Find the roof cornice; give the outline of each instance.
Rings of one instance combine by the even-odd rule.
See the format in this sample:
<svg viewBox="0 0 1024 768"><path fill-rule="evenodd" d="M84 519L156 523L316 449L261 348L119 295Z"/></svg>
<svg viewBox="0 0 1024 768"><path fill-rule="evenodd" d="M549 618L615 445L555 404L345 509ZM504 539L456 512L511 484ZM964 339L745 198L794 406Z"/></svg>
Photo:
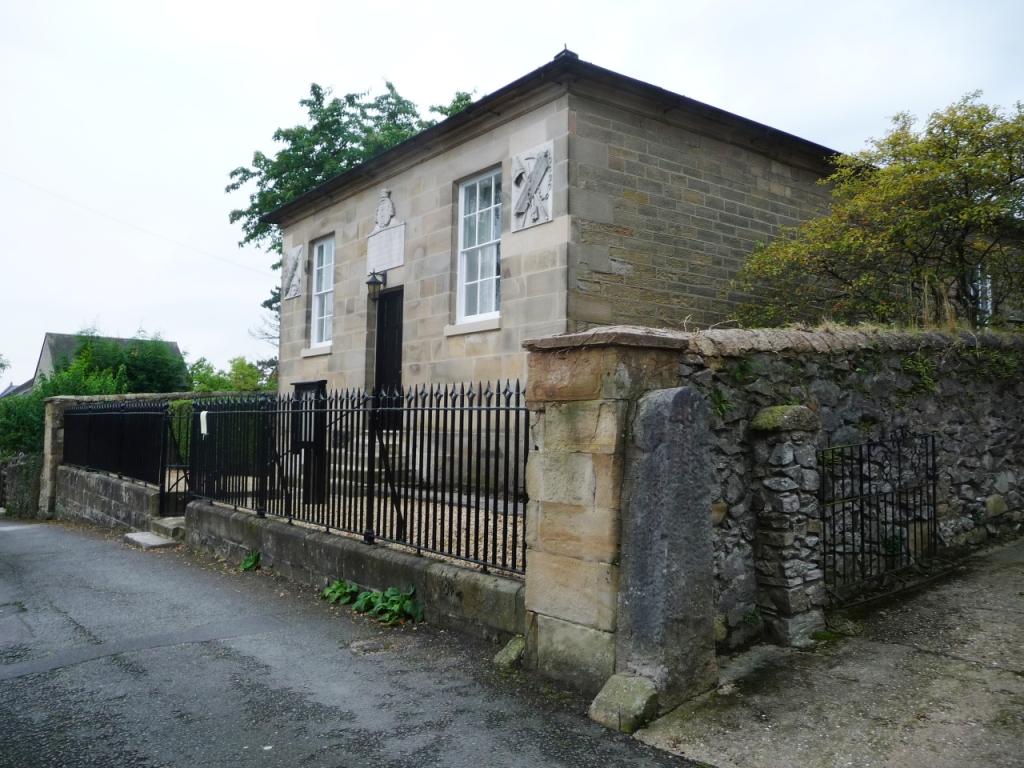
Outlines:
<svg viewBox="0 0 1024 768"><path fill-rule="evenodd" d="M444 137L457 132L488 115L502 111L498 108L546 84L585 79L597 81L661 102L665 113L676 110L752 133L778 145L784 145L795 151L823 161L840 153L827 147L645 82L581 60L573 52L566 50L558 54L553 60L473 103L463 110L355 167L328 180L264 215L261 221L282 226L346 188L356 186L379 175L382 170Z"/></svg>

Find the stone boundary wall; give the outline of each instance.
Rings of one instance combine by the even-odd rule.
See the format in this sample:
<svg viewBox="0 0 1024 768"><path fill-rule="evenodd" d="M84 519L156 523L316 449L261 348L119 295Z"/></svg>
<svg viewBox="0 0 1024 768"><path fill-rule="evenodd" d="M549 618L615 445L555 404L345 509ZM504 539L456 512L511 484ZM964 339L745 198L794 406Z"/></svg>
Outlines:
<svg viewBox="0 0 1024 768"><path fill-rule="evenodd" d="M6 514L13 517L34 518L37 514L42 458L39 454L27 455L23 454L0 462L0 472L4 473L6 485Z"/></svg>
<svg viewBox="0 0 1024 768"><path fill-rule="evenodd" d="M153 486L71 466L61 466L57 468L55 511L54 517L63 520L84 520L104 527L149 531L150 520L159 516L159 489Z"/></svg>
<svg viewBox="0 0 1024 768"><path fill-rule="evenodd" d="M938 507L940 542L944 547L980 543L992 536L1020 532L1024 509L1020 480L1024 475L1024 335L982 334L846 329L814 331L790 330L714 330L692 333L627 326L616 326L526 342L532 354L527 394L537 412L550 409L546 402L600 388L627 387L634 398L644 391L676 386L693 387L707 399L711 412L713 478L710 515L714 524L714 562L717 606L716 639L722 647L737 647L762 636L764 628L755 563L759 520L753 503L765 471L757 466L751 422L762 409L780 405L803 406L815 415L821 427L807 439L814 448L862 442L883 437L899 427L936 435L938 446ZM813 494L817 489L814 482L802 491Z"/></svg>
<svg viewBox="0 0 1024 768"><path fill-rule="evenodd" d="M233 395L238 395L238 392L179 392L177 393L138 393L85 396L57 396L46 399L45 404L44 443L42 464L38 497L38 518L47 519L54 516L56 509L57 479L57 470L63 460L63 420L64 410L73 405L91 402L109 402L147 400L164 401L184 400Z"/></svg>
<svg viewBox="0 0 1024 768"><path fill-rule="evenodd" d="M321 589L332 580L342 578L372 589L414 586L429 623L486 639L504 641L524 632L523 582L517 579L484 573L380 545L368 545L358 540L243 512L202 501L192 501L186 509L186 543L190 548L220 556L238 563L251 551L261 552L261 564L297 583Z"/></svg>

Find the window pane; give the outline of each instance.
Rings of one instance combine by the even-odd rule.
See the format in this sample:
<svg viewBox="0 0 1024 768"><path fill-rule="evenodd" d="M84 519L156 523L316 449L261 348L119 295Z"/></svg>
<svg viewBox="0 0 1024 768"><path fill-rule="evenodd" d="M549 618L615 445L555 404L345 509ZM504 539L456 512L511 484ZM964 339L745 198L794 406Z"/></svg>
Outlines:
<svg viewBox="0 0 1024 768"><path fill-rule="evenodd" d="M478 182L480 199L479 201L480 209L484 209L490 207L492 203L492 178L488 177Z"/></svg>
<svg viewBox="0 0 1024 768"><path fill-rule="evenodd" d="M478 242L481 243L489 242L491 239L491 226L492 214L489 210L478 214L478 229L477 227Z"/></svg>
<svg viewBox="0 0 1024 768"><path fill-rule="evenodd" d="M322 339L324 342L328 342L332 340L332 315L328 314L324 319L324 327Z"/></svg>
<svg viewBox="0 0 1024 768"><path fill-rule="evenodd" d="M472 213L477 211L477 196L476 183L472 184L469 184L464 187L464 214Z"/></svg>
<svg viewBox="0 0 1024 768"><path fill-rule="evenodd" d="M479 301L479 315L494 311L494 288L496 280L492 279L486 280L480 282L478 295Z"/></svg>
<svg viewBox="0 0 1024 768"><path fill-rule="evenodd" d="M500 288L501 284L500 277L495 280L494 285L494 307L495 311L500 310Z"/></svg>
<svg viewBox="0 0 1024 768"><path fill-rule="evenodd" d="M471 283L466 285L465 291L464 312L464 316L471 316L477 314L477 297L478 283Z"/></svg>
<svg viewBox="0 0 1024 768"><path fill-rule="evenodd" d="M502 189L501 184L501 177L499 172L494 178L494 186L493 197L495 205L501 205L501 193Z"/></svg>
<svg viewBox="0 0 1024 768"><path fill-rule="evenodd" d="M465 273L462 279L467 282L479 280L479 250L472 250L465 253Z"/></svg>
<svg viewBox="0 0 1024 768"><path fill-rule="evenodd" d="M493 218L492 239L499 239L501 232L501 208L500 205L492 209L493 213Z"/></svg>
<svg viewBox="0 0 1024 768"><path fill-rule="evenodd" d="M496 273L496 249L493 245L480 249L480 278L483 279L493 277Z"/></svg>
<svg viewBox="0 0 1024 768"><path fill-rule="evenodd" d="M476 215L470 215L464 219L463 246L467 248L475 245L477 241L476 238Z"/></svg>

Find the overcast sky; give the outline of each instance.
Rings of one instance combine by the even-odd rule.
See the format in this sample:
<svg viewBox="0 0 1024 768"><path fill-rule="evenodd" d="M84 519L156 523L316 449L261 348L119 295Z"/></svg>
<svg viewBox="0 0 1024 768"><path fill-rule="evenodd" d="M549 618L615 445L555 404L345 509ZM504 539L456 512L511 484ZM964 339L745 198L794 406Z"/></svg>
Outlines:
<svg viewBox="0 0 1024 768"><path fill-rule="evenodd" d="M304 117L297 103L314 81L340 92L381 89L386 78L420 106L447 101L457 89L487 94L546 62L565 45L587 60L841 150L853 150L886 130L888 117L904 109L922 116L978 88L989 102L1007 106L1024 97L1024 1L938 2L724 2L618 2L476 3L228 2L224 0L157 2L7 2L0 6L0 261L0 353L12 363L0 386L31 377L44 331L74 332L89 326L109 335L133 335L140 329L178 342L192 360L203 355L221 367L232 356L269 357L277 351L249 334L261 319L260 302L277 279L266 253L236 247L241 231L228 223L228 211L246 201L223 192L230 169L248 162L254 149L273 151L272 131Z"/></svg>

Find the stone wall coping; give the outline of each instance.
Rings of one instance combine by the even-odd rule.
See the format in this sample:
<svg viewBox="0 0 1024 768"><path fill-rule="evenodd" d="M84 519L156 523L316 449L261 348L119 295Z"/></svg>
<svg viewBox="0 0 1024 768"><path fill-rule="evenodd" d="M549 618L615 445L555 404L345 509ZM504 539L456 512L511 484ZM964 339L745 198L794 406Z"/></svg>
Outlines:
<svg viewBox="0 0 1024 768"><path fill-rule="evenodd" d="M524 340L523 345L529 352L548 352L589 347L626 347L676 350L708 357L740 357L758 352L839 353L871 348L887 351L910 351L926 348L946 348L958 345L1024 350L1024 334L985 332L981 333L875 329L854 327L816 330L786 329L715 329L691 332L629 325L599 326L586 331Z"/></svg>
<svg viewBox="0 0 1024 768"><path fill-rule="evenodd" d="M133 393L77 396L67 395L60 395L46 398L44 402L62 403L66 404L94 402L140 401L145 400L164 401L245 396L265 393L261 392L219 391L211 392L193 392L156 393ZM271 392L266 394L276 394Z"/></svg>

